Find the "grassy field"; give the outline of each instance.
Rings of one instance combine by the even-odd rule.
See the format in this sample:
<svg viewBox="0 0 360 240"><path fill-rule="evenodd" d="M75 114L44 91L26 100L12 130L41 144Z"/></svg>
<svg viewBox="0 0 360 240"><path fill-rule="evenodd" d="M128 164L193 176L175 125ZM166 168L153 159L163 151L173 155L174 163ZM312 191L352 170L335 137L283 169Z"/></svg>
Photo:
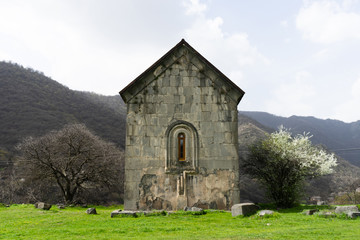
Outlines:
<svg viewBox="0 0 360 240"><path fill-rule="evenodd" d="M166 216L154 216L150 217L142 216L135 218L110 218L110 213L120 207L96 207L98 215L89 215L85 213L86 209L78 207L67 208L61 210L54 206L48 211L35 209L33 205L13 205L9 207L0 207L0 239L360 239L360 219L348 219L344 217L336 218L325 218L317 216L306 216L301 214L302 210L309 207L300 207L281 211L273 217L267 218L261 218L257 216L243 217L232 217L230 212L208 212L204 215L189 215L182 213L173 214Z"/></svg>

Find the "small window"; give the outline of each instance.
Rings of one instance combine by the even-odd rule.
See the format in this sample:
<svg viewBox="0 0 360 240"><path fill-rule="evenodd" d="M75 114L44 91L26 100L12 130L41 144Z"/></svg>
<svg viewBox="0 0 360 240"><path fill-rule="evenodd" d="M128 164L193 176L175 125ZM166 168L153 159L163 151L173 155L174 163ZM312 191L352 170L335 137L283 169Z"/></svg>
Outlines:
<svg viewBox="0 0 360 240"><path fill-rule="evenodd" d="M178 136L178 157L179 161L185 161L185 134L183 133L179 133Z"/></svg>
<svg viewBox="0 0 360 240"><path fill-rule="evenodd" d="M198 168L199 146L198 148L199 140L197 131L195 127L190 123L182 121L178 121L171 124L166 131L165 135L167 139L166 140L166 152L165 171L168 173L178 173L179 171L190 170L194 170Z"/></svg>

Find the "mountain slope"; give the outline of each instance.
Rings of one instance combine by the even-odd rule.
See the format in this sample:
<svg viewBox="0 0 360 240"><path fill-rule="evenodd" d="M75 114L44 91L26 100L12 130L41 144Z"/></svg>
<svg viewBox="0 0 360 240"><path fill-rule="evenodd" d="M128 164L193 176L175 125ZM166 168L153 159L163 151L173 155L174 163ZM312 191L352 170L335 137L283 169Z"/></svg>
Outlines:
<svg viewBox="0 0 360 240"><path fill-rule="evenodd" d="M12 151L14 147L24 136L38 136L52 130L61 128L64 124L78 122L84 123L98 135L117 144L120 148L124 149L125 135L126 107L120 96L104 96L93 93L74 91L31 69L27 69L15 64L0 61L0 149ZM239 119L239 130L250 129L247 133L243 132L243 136L239 138L240 145L246 147L246 144L241 145L242 141L249 142L265 132L270 132L282 125L290 129L294 133L310 132L313 136L313 143L326 145L330 150L334 150L337 154L354 164L360 166L360 121L348 124L337 120L322 120L311 117L301 117L293 116L289 118L280 117L262 112L240 112ZM243 124L251 124L253 128L247 127ZM350 150L355 148L359 150Z"/></svg>
<svg viewBox="0 0 360 240"><path fill-rule="evenodd" d="M265 126L276 130L281 125L287 128L290 128L292 133L297 134L301 134L308 131L313 136L311 140L315 144L320 144L324 145L329 149L333 151L338 155L355 165L360 166L360 121L350 123L346 123L336 120L323 120L312 117L306 117L292 116L288 118L276 116L268 113L260 112L248 112L242 111L240 113L253 119Z"/></svg>
<svg viewBox="0 0 360 240"><path fill-rule="evenodd" d="M324 176L308 181L305 189L304 196L321 196L323 200L328 199L332 193L335 193L345 191L350 182L360 177L360 168L352 164L346 160L338 156L338 165L335 169L334 174ZM239 143L240 165L243 157L244 159L248 152L248 146L265 137L269 133L273 132L275 128L266 127L249 116L253 114L253 112L241 112L239 115L239 124L238 129L239 139ZM255 180L250 178L240 167L240 188L242 201L262 202L266 201L265 190ZM265 113L254 113L258 116L262 116L264 117L259 119L269 126L275 126L268 123L278 124L280 125L286 123L286 118L281 118ZM301 132L301 128L297 130Z"/></svg>
<svg viewBox="0 0 360 240"><path fill-rule="evenodd" d="M37 136L42 135L54 129L59 129L64 125L68 123L85 123L87 127L103 138L111 141L121 148L124 149L125 115L125 108L120 96L106 98L103 102L95 99L104 99L104 97L93 94L74 91L41 74L31 69L26 69L16 64L4 62L0 62L0 149L6 149L12 152L15 145L23 138L27 136ZM119 103L119 110L115 111L106 101Z"/></svg>
<svg viewBox="0 0 360 240"><path fill-rule="evenodd" d="M94 133L124 149L125 135L126 107L120 96L104 96L93 93L74 91L64 86L36 71L24 68L16 64L0 62L0 169L8 164L14 153L14 146L26 136L40 136L52 130L59 129L68 123L85 123ZM244 156L249 145L262 138L268 133L273 132L281 124L290 129L294 133L312 132L314 143L326 145L330 149L354 148L359 147L360 139L360 122L349 124L333 120L321 120L311 117L300 117L282 118L267 113L253 112L240 112L238 131L240 156ZM241 174L241 194L243 200L248 199L256 202L264 200L264 191L252 180ZM312 195L321 192L324 197L337 188L336 177L324 177L312 183L309 191ZM359 175L360 169L341 159L338 174L347 175ZM355 164L360 162L358 157L347 157L343 155L344 159L353 161Z"/></svg>

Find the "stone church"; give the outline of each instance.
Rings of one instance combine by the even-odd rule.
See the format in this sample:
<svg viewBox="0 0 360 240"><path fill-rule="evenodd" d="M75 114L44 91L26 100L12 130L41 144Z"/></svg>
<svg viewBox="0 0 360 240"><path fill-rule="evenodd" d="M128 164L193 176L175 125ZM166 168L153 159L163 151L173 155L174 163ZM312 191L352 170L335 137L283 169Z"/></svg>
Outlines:
<svg viewBox="0 0 360 240"><path fill-rule="evenodd" d="M127 105L127 116L125 162L125 210L141 210L156 209L177 210L182 209L186 206L195 206L214 209L229 209L240 200L238 162L237 106L243 96L244 92L185 41L181 41L119 93Z"/></svg>

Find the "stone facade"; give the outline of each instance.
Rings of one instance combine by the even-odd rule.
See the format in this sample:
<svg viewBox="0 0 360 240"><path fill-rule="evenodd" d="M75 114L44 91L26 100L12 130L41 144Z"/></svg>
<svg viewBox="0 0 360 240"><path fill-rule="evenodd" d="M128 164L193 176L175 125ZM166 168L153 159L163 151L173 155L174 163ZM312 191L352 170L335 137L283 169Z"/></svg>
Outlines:
<svg viewBox="0 0 360 240"><path fill-rule="evenodd" d="M245 93L203 57L183 39L159 60L125 88L120 93L127 106L126 150L125 171L125 209L130 210L162 209L173 210L182 209L186 206L196 206L204 208L225 209L230 209L232 205L239 202L238 169L237 105Z"/></svg>

